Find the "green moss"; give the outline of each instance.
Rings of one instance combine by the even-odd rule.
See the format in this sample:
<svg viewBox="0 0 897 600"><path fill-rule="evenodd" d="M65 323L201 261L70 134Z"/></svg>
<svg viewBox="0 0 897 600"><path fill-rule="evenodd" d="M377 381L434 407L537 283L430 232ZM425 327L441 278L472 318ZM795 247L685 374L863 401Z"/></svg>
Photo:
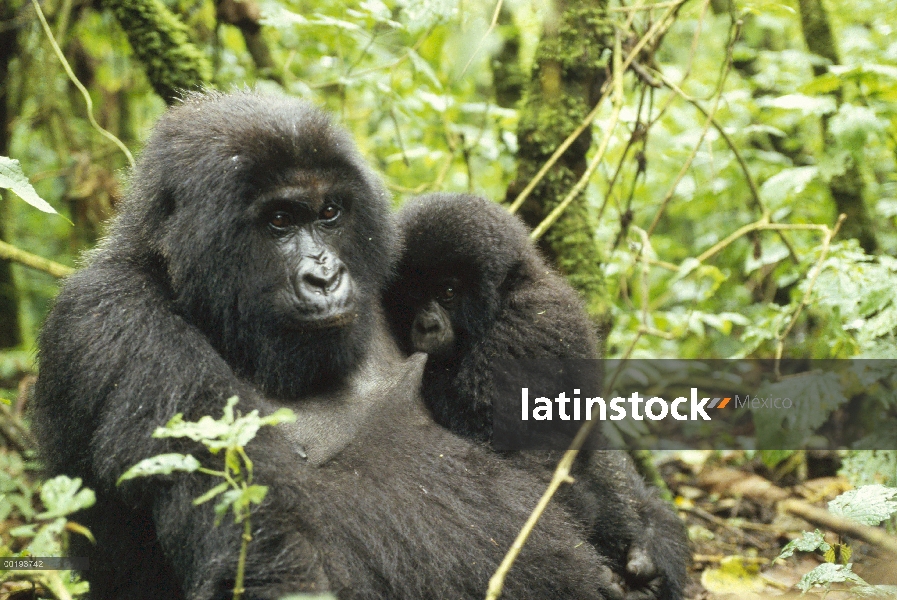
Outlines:
<svg viewBox="0 0 897 600"><path fill-rule="evenodd" d="M158 0L106 0L105 4L113 13L125 32L136 56L142 62L154 90L169 104L175 101L183 90L197 89L204 86L211 78L211 67L205 55L190 42L187 28Z"/></svg>
<svg viewBox="0 0 897 600"><path fill-rule="evenodd" d="M555 35L546 35L538 46L532 77L525 94L518 126L519 141L517 185L521 190L563 141L583 120L597 100L597 94L604 82L609 51L613 44L613 30L605 14L606 2L571 0L566 3ZM596 223L590 208L582 196L569 205L563 215L547 232L541 242L542 248L586 300L589 312L601 325L606 324L608 303L601 268L602 259L594 234ZM586 169L586 155L591 143L591 132L587 130L575 141L533 192L521 208L520 215L534 228L569 192Z"/></svg>

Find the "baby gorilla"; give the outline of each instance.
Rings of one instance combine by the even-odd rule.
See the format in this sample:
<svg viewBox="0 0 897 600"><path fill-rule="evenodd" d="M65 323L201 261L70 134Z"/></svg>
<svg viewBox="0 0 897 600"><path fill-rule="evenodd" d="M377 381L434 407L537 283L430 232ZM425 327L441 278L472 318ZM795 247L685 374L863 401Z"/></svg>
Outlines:
<svg viewBox="0 0 897 600"><path fill-rule="evenodd" d="M576 292L546 264L530 240L525 224L496 203L469 194L431 194L405 204L398 217L405 245L395 279L384 299L393 332L406 352L426 352L429 356L425 371L422 395L435 420L451 431L488 444L493 438L493 409L498 392L495 385L496 359L588 359L596 357L597 337ZM578 483L565 490L562 500L588 530L590 542L611 559L629 591L626 598L671 599L682 598L688 552L683 526L669 506L647 487L623 452L593 451L581 453L573 470ZM506 458L548 480L556 458L549 452L533 451L511 454Z"/></svg>

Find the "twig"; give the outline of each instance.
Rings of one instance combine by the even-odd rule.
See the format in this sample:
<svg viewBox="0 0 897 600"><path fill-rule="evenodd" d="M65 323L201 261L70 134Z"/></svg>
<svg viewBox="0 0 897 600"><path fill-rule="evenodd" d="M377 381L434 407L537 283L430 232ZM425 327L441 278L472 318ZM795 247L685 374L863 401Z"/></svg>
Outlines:
<svg viewBox="0 0 897 600"><path fill-rule="evenodd" d="M64 69L68 77L80 92L84 99L87 109L87 116L90 123L99 133L111 141L124 153L132 169L135 165L134 158L128 149L121 140L98 124L93 115L93 104L89 93L75 75L56 41L37 0L31 0L36 11L45 33L53 49Z"/></svg>
<svg viewBox="0 0 897 600"><path fill-rule="evenodd" d="M689 96L679 87L668 79L662 73L658 73L662 83L693 106L706 117L710 120L713 126L729 147L736 159L748 185L753 200L762 215L769 212L761 199L758 188L745 160L734 142L725 130L715 118L705 110L696 99ZM788 251L791 259L795 263L799 262L796 252L788 239L780 230L778 234Z"/></svg>
<svg viewBox="0 0 897 600"><path fill-rule="evenodd" d="M72 268L53 261L30 253L0 240L0 259L10 260L21 264L30 268L45 272L55 277L59 278L67 276L74 272Z"/></svg>
<svg viewBox="0 0 897 600"><path fill-rule="evenodd" d="M779 367L783 352L784 344L784 340L793 328L797 321L803 309L809 302L810 297L816 281L821 272L823 263L827 255L832 240L839 230L841 225L846 218L846 214L841 214L838 219L833 229L825 228L825 237L819 259L815 264L803 297L786 329L778 336L775 361L775 375L779 376Z"/></svg>
<svg viewBox="0 0 897 600"><path fill-rule="evenodd" d="M875 546L897 557L897 539L880 529L868 526L834 514L826 510L797 499L788 499L779 504L779 508L784 511L800 517L816 525L832 531L859 539Z"/></svg>
<svg viewBox="0 0 897 600"><path fill-rule="evenodd" d="M613 7L607 9L611 12L625 12L648 11L660 8L664 8L675 7L682 3L678 0L645 5L639 5L628 7L629 6Z"/></svg>
<svg viewBox="0 0 897 600"><path fill-rule="evenodd" d="M710 112L707 116L697 143L680 170L662 201L658 210L651 224L647 230L649 236L654 232L667 206L671 200L680 182L688 171L701 146L712 123L713 117L718 109L723 93L725 82L730 71L733 48L738 36L736 31L731 37L731 42L727 50L727 56L724 68L718 83L713 106Z"/></svg>
<svg viewBox="0 0 897 600"><path fill-rule="evenodd" d="M575 459L592 429L599 420L591 420L584 423L575 437L569 448L564 454L553 474L551 481L526 523L521 530L501 564L490 580L487 593L486 600L497 600L500 596L505 578L524 545L527 539L557 490L565 483L573 483L574 479L569 475Z"/></svg>
<svg viewBox="0 0 897 600"><path fill-rule="evenodd" d="M582 132L591 125L601 108L604 101L610 93L612 81L604 83L601 96L590 113L585 117L581 123L560 145L508 208L511 213L516 212L533 190L557 161ZM669 17L675 14L677 7L687 0L677 0L662 18L657 21L641 39L637 42L621 65L621 72L626 70L653 36L659 34Z"/></svg>
<svg viewBox="0 0 897 600"><path fill-rule="evenodd" d="M830 230L829 226L817 224L789 224L771 223L767 215L757 221L743 226L695 258L700 262L703 262L719 252L729 245L735 240L753 231L764 230L814 230L819 231L827 235Z"/></svg>
<svg viewBox="0 0 897 600"><path fill-rule="evenodd" d="M497 23L504 0L498 0L495 7L491 22L487 30L483 35L480 41L468 60L458 77L459 81L465 74L475 58L483 47L486 39L496 27Z"/></svg>

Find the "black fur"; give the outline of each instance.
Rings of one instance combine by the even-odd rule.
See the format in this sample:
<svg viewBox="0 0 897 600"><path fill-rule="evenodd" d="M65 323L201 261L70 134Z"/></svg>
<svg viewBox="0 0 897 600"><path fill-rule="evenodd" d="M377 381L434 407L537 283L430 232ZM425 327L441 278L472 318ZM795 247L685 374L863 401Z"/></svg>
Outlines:
<svg viewBox="0 0 897 600"><path fill-rule="evenodd" d="M49 472L80 477L97 492L97 505L75 517L95 533L96 546L76 536L71 553L90 557L91 596L97 599L228 598L233 582L242 530L228 519L216 528L212 505L191 505L215 481L202 474L138 479L116 487L117 478L137 461L163 452L188 451L211 463L198 445L151 438L150 433L180 411L188 419L220 414L226 398L239 394L241 412L291 406L299 416L295 425L264 429L248 446L257 482L271 487L264 503L253 512L245 598L276 598L290 592L330 590L346 599L482 598L490 577L543 491L541 480L480 446L435 425L418 398L423 355L403 358L387 333L377 303L391 266L395 243L384 188L358 156L350 139L313 108L294 100L240 93L195 95L163 117L142 156L129 195L104 244L95 251L88 266L68 279L42 331L33 421ZM566 512L553 506L537 527L507 579L505 598L619 598L606 563ZM324 285L315 298L298 272L310 257L325 276L337 261L345 266L346 286ZM325 204L333 200L343 208L338 224L329 223ZM272 204L286 206L296 223L271 213ZM321 253L307 257L302 249L311 243Z"/></svg>
<svg viewBox="0 0 897 600"><path fill-rule="evenodd" d="M407 203L400 212L399 227L405 242L396 277L384 299L394 334L407 352L429 352L421 394L436 421L455 433L483 442L492 441L496 359L537 358L582 359L595 358L597 338L575 291L547 265L529 239L526 225L499 205L477 196L445 193L428 195ZM624 578L633 598L682 598L688 552L684 528L669 506L644 484L624 452L583 451L574 467L577 483L565 492L565 503L590 531L589 540L610 559L614 570ZM527 452L508 456L512 462L547 479L561 453Z"/></svg>

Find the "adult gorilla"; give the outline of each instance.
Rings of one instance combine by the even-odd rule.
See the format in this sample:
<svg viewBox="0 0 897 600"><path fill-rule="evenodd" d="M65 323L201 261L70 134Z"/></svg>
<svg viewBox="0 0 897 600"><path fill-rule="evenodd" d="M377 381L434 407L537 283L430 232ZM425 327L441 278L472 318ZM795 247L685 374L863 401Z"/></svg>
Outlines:
<svg viewBox="0 0 897 600"><path fill-rule="evenodd" d="M377 303L393 259L394 241L384 189L358 156L350 139L317 111L295 100L244 94L193 96L162 118L140 160L129 195L104 244L92 255L90 265L67 280L40 338L41 367L32 414L49 472L80 477L97 492L97 505L76 518L96 534L96 546L80 543L71 553L89 556L92 598L227 598L231 593L242 531L229 521L215 527L212 506L190 503L212 485L207 476L179 474L115 484L120 475L139 460L168 451L202 452L197 447L149 437L152 430L180 411L189 419L219 413L227 397L239 394L241 411L291 406L299 417L294 427L265 428L249 446L256 482L271 486L265 502L253 513L246 582L247 598L276 598L288 592L330 590L345 598L477 598L543 489L537 480L476 444L434 425L417 396L424 355L403 359L387 333ZM615 598L621 593L606 564L565 512L554 509L542 521L511 572L506 589L508 598Z"/></svg>

